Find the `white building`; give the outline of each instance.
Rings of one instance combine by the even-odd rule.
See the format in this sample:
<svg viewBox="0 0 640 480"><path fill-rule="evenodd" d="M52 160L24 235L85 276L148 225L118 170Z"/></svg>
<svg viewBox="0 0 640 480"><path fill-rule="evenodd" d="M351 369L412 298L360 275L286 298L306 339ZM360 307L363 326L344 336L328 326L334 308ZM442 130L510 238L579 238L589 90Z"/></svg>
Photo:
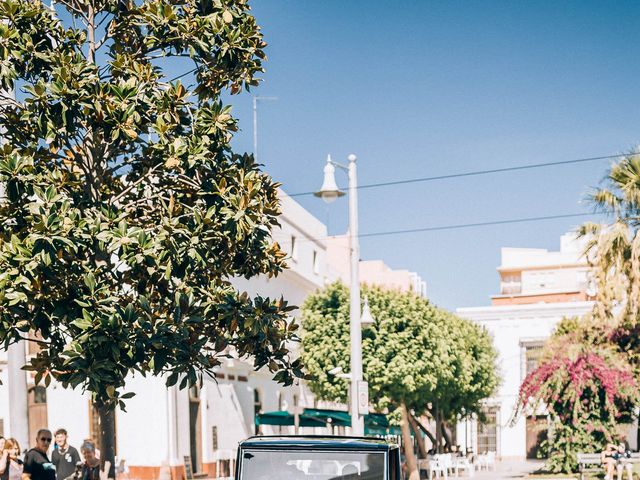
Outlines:
<svg viewBox="0 0 640 480"><path fill-rule="evenodd" d="M534 458L540 441L547 432L547 415L532 416L517 419L515 425L510 426L520 386L527 373L535 369L544 341L550 336L558 322L565 317L581 316L589 312L593 305L589 283L589 268L583 255L584 243L572 234L566 234L561 237L560 251L525 248L503 248L501 253L500 278L500 293L492 297L492 306L457 309L457 314L486 327L492 335L499 354L498 365L502 381L496 395L485 403L486 422L482 425L475 421L461 422L457 428L457 441L464 448L472 448L475 452L496 451L499 457Z"/></svg>
<svg viewBox="0 0 640 480"><path fill-rule="evenodd" d="M393 269L380 260L359 260L359 278L361 283L383 287L404 292L412 292L425 298L427 294L426 282L415 272L404 269ZM334 236L327 238L327 255L330 271L328 276L340 279L345 285L350 285L350 257L349 234Z"/></svg>
<svg viewBox="0 0 640 480"><path fill-rule="evenodd" d="M184 455L191 456L194 471L206 472L211 476L227 472L238 442L255 432L254 417L260 411L286 410L293 411L295 407L313 406L313 399L301 385L285 388L273 382L268 371L253 371L251 363L230 358L216 373L217 381L207 380L202 388L180 391L176 387L166 388L162 378L144 378L138 375L128 381L127 390L137 392L136 396L127 401L127 412L117 411L117 456L127 464L130 478L145 480L164 478L181 479L183 474ZM283 213L280 218L281 228L274 232L274 237L289 254L289 269L275 278L235 279L234 284L239 290L272 298L282 296L291 304L301 306L307 295L324 286L326 273L326 226L281 191ZM84 438L97 438L98 420L87 395L63 388L54 382L48 389L33 386L33 377L28 374L30 439L33 443L37 429L47 427L52 430L62 427L68 429L71 444L78 447ZM10 437L7 353L0 353L0 434ZM274 433L275 429L290 429L286 427L263 427L263 433Z"/></svg>

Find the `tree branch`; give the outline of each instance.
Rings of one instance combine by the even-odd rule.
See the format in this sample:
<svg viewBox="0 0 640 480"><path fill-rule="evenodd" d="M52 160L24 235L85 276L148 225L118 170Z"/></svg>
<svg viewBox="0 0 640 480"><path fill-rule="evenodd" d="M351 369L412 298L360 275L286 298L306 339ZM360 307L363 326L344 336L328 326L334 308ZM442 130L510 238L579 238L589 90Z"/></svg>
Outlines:
<svg viewBox="0 0 640 480"><path fill-rule="evenodd" d="M56 0L57 2L62 4L70 10L78 14L85 22L86 25L89 21L86 15L83 11L66 0Z"/></svg>
<svg viewBox="0 0 640 480"><path fill-rule="evenodd" d="M9 103L17 108L22 108L25 106L24 105L15 100L13 97L4 95L3 93L0 93L0 103Z"/></svg>
<svg viewBox="0 0 640 480"><path fill-rule="evenodd" d="M28 337L24 337L20 335L19 337L21 341L22 340L27 341L39 344L40 345L46 346L50 346L52 342L48 342L44 340L39 340L34 338Z"/></svg>
<svg viewBox="0 0 640 480"><path fill-rule="evenodd" d="M145 174L138 179L132 183L116 196L112 198L110 204L114 204L125 196L137 186L149 178L154 171L161 165L157 164L149 169Z"/></svg>

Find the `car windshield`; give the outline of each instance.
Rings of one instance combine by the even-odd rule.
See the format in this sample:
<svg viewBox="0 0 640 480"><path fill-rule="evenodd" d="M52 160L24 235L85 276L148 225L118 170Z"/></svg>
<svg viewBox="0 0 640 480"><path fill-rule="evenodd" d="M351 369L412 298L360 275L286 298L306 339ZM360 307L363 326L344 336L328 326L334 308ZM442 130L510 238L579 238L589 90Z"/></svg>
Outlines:
<svg viewBox="0 0 640 480"><path fill-rule="evenodd" d="M241 469L241 480L381 480L385 480L385 453L377 452L313 451L290 450L284 451L254 450L244 450Z"/></svg>

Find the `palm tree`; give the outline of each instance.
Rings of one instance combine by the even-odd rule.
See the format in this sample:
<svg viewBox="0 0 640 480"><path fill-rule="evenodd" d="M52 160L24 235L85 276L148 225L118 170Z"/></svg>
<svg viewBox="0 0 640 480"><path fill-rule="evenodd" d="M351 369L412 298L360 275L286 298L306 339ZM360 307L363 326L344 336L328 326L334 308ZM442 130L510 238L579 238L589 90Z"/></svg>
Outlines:
<svg viewBox="0 0 640 480"><path fill-rule="evenodd" d="M594 316L601 320L636 324L640 310L640 151L633 151L611 167L605 186L592 193L589 197L597 212L604 214L609 218L609 224L587 223L580 228L580 233L588 238L587 257L594 270L594 278L597 290Z"/></svg>

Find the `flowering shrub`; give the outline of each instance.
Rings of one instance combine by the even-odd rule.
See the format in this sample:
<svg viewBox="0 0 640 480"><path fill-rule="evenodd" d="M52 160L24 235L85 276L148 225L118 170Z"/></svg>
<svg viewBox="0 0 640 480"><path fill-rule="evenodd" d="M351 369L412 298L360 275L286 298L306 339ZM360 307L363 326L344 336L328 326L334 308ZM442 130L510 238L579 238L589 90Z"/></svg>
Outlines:
<svg viewBox="0 0 640 480"><path fill-rule="evenodd" d="M629 366L611 351L602 348L595 352L581 348L576 352L568 348L550 357L526 377L520 389L519 402L519 412L545 406L550 415L552 423L549 438L542 447L549 456L548 467L554 472L570 472L576 469L576 453L581 452L600 452L607 443L618 439L618 425L631 422L633 407L638 400L637 384Z"/></svg>

